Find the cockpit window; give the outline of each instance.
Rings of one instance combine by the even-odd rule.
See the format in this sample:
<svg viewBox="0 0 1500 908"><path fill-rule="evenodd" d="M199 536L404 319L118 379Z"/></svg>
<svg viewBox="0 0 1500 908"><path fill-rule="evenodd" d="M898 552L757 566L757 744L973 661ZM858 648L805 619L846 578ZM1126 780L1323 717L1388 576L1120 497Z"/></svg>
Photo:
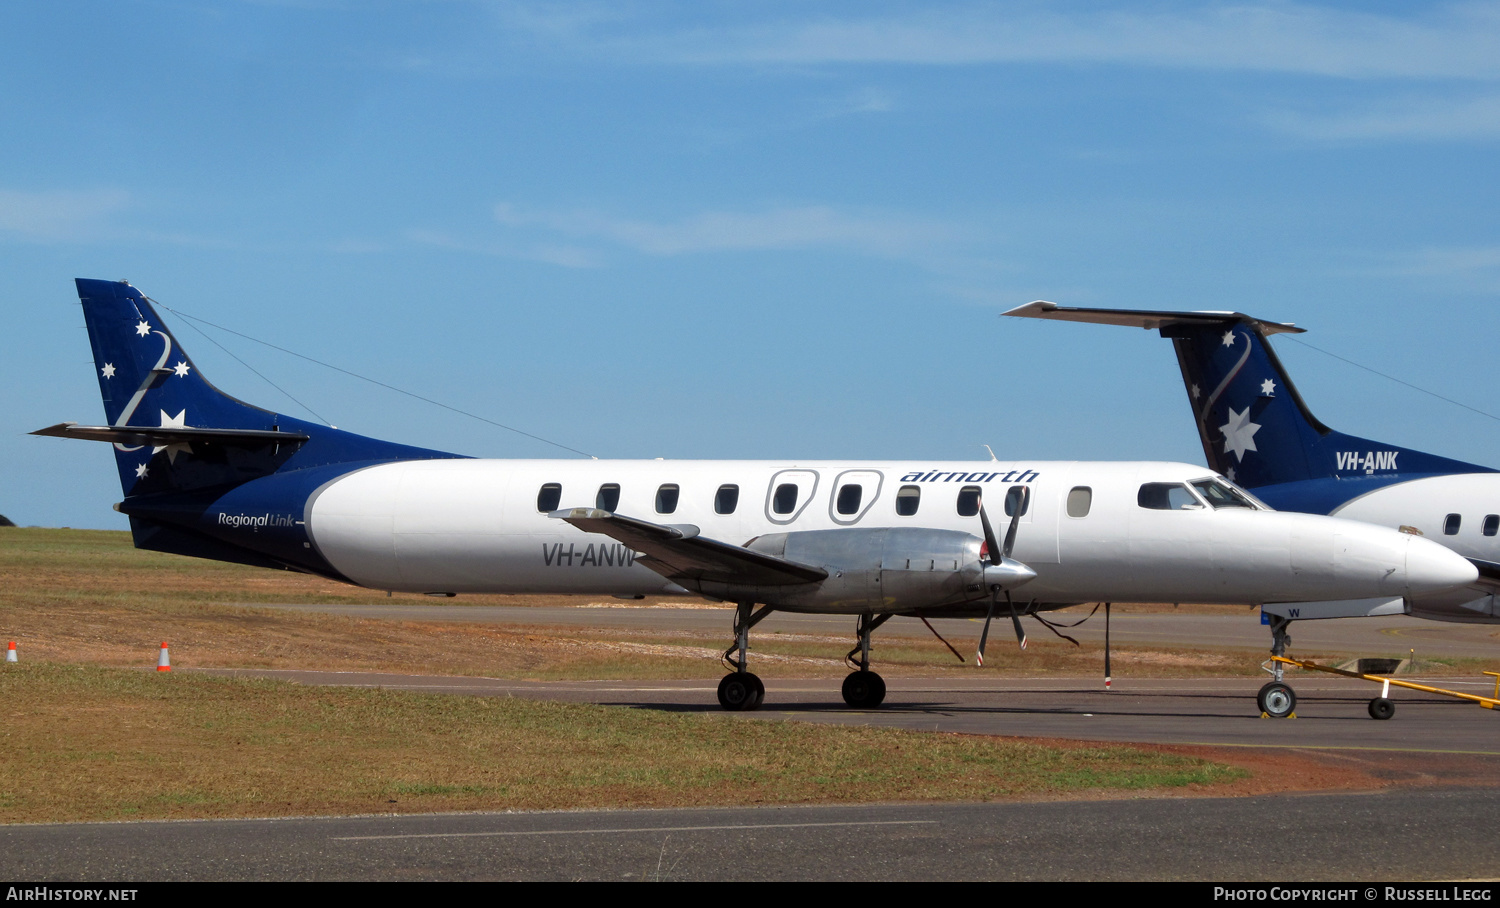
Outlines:
<svg viewBox="0 0 1500 908"><path fill-rule="evenodd" d="M1202 505L1185 484L1178 483L1146 483L1141 486L1138 493L1138 505L1143 508L1159 510L1177 510L1202 508Z"/></svg>
<svg viewBox="0 0 1500 908"><path fill-rule="evenodd" d="M1195 481L1191 484L1209 503L1214 509L1227 508L1240 508L1255 509L1250 500L1236 489L1226 483L1211 479Z"/></svg>

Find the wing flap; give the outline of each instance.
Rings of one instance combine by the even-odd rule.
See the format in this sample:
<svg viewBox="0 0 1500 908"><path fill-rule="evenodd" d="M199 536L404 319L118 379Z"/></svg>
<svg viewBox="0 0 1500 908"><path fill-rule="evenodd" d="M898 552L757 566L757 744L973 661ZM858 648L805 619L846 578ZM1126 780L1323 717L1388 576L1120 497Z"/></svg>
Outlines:
<svg viewBox="0 0 1500 908"><path fill-rule="evenodd" d="M675 582L706 581L748 586L780 586L818 582L828 577L827 571L697 535L697 527L659 525L598 509L576 508L551 512L549 516L562 520L586 532L604 534L638 551L637 561Z"/></svg>

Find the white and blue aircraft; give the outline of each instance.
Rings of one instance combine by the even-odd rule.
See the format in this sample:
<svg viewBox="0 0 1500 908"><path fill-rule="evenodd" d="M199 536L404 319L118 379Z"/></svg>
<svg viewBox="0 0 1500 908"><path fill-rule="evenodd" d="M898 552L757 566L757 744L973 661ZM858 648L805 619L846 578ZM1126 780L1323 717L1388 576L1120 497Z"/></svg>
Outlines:
<svg viewBox="0 0 1500 908"><path fill-rule="evenodd" d="M1186 601L1248 604L1421 597L1471 585L1479 574L1468 560L1426 539L1366 523L1271 510L1227 479L1193 465L1149 462L843 462L484 460L377 440L247 405L207 383L146 298L125 282L78 279L107 424L64 423L33 433L111 443L136 547L321 575L374 589L442 594L548 592L616 595L698 595L735 604L734 639L718 698L726 709L756 709L765 688L747 668L748 631L771 610L846 614L857 619L857 669L845 680L844 699L853 706L879 706L886 685L870 668L870 634L891 616L986 617L980 652L997 608L1006 610L1024 647L1020 616L1089 601ZM1273 684L1262 690L1262 708L1279 715L1291 712L1292 693ZM1002 543L990 523L983 501L1003 502L1008 524Z"/></svg>
<svg viewBox="0 0 1500 908"><path fill-rule="evenodd" d="M1500 623L1500 471L1338 432L1318 421L1297 391L1268 341L1270 335L1306 331L1289 323L1272 322L1235 312L1077 308L1037 300L1004 315L1153 329L1172 340L1208 465L1279 510L1328 515L1391 527L1427 537L1466 557L1476 568L1479 578L1470 586L1409 597L1289 607L1268 604L1264 607L1278 644L1273 652L1283 652L1286 629L1292 619L1404 614L1434 620L1470 623Z"/></svg>

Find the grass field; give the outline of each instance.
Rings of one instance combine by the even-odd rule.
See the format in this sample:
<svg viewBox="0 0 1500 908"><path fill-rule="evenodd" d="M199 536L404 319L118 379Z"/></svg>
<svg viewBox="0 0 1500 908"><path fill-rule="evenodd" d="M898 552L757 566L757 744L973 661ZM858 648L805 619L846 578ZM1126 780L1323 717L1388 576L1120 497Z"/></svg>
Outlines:
<svg viewBox="0 0 1500 908"><path fill-rule="evenodd" d="M0 822L490 809L1107 796L1172 791L1223 793L1381 784L1349 770L1332 774L1299 756L1250 756L1193 749L1002 739L530 701L322 687L151 671L159 641L170 640L178 667L363 669L528 678L704 678L720 672L714 656L727 642L722 635L367 619L255 607L258 602L371 602L378 594L318 578L136 551L125 533L34 529L0 529L0 637L21 641L22 663L0 668ZM851 638L766 633L756 637L757 671L769 676L840 676ZM1259 655L1205 649L1168 653L1125 647L1116 650L1116 666L1161 675L1255 673ZM1101 654L1035 636L1027 654L996 646L986 672L1094 674ZM878 641L881 672L894 676L967 672L937 640L882 634ZM577 598L476 596L457 603L524 605L579 604ZM422 596L397 596L395 600L431 604Z"/></svg>
<svg viewBox="0 0 1500 908"><path fill-rule="evenodd" d="M62 664L27 664L0 669L0 697L5 717L0 745L0 822L470 810L898 800L973 800L1175 790L1215 791L1246 777L1243 769L1159 748L1021 741L871 728L751 721L505 698L460 697L362 689L306 688L282 683Z"/></svg>

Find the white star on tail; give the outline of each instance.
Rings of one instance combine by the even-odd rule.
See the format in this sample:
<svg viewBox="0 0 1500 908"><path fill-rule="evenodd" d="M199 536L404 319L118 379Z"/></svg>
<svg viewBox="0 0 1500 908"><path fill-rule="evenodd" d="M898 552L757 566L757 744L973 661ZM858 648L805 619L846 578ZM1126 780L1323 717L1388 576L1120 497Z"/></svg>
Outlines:
<svg viewBox="0 0 1500 908"><path fill-rule="evenodd" d="M1224 346L1228 347L1233 345L1235 339L1233 330L1231 329L1226 331L1226 332L1222 339L1222 342Z"/></svg>
<svg viewBox="0 0 1500 908"><path fill-rule="evenodd" d="M145 478L148 474L148 465L145 463L141 463L135 469L137 478Z"/></svg>
<svg viewBox="0 0 1500 908"><path fill-rule="evenodd" d="M145 320L139 322L135 329L138 336L145 337L150 333L151 329L150 325Z"/></svg>
<svg viewBox="0 0 1500 908"><path fill-rule="evenodd" d="M115 366L111 363L106 363L101 370L101 373L104 378L113 378L115 374L116 370Z"/></svg>
<svg viewBox="0 0 1500 908"><path fill-rule="evenodd" d="M1275 380L1267 379L1261 384L1261 394L1265 396L1274 396L1275 388Z"/></svg>
<svg viewBox="0 0 1500 908"><path fill-rule="evenodd" d="M174 368L173 370L176 376L181 377L186 377L190 368L185 361L180 361Z"/></svg>
<svg viewBox="0 0 1500 908"><path fill-rule="evenodd" d="M1246 451L1258 451L1252 438L1262 426L1249 421L1249 406L1238 412L1229 407L1229 421L1219 428L1225 437L1225 453L1234 453L1239 461L1243 461L1243 456Z"/></svg>
<svg viewBox="0 0 1500 908"><path fill-rule="evenodd" d="M164 410L160 411L160 428L187 428L185 421L185 410L180 411L175 417L170 417ZM170 445L153 447L153 456L163 451L167 452L170 463L175 463L175 456L179 453L189 453L191 449L189 444L174 444Z"/></svg>

